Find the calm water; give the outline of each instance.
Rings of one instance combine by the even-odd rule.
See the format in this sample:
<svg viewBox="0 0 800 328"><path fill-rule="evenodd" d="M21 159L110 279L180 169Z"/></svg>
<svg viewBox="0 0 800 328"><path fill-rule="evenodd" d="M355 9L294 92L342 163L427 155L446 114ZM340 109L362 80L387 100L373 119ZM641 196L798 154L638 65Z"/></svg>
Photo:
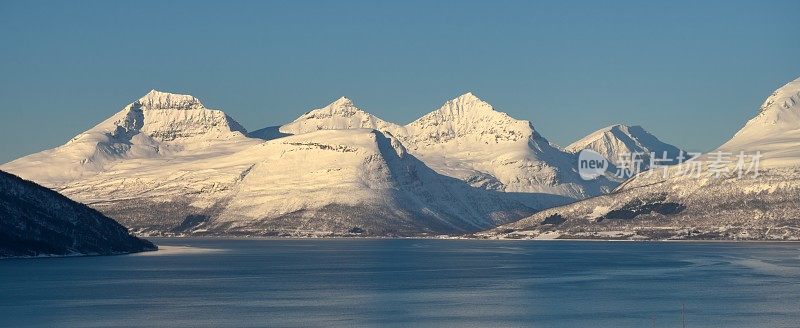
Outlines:
<svg viewBox="0 0 800 328"><path fill-rule="evenodd" d="M136 326L174 327L317 326L420 326L653 327L682 327L681 307L684 303L686 327L800 327L800 243L665 243L430 240L259 240L153 239L165 249L154 253L109 257L62 258L0 261L0 327L43 326L119 327Z"/></svg>

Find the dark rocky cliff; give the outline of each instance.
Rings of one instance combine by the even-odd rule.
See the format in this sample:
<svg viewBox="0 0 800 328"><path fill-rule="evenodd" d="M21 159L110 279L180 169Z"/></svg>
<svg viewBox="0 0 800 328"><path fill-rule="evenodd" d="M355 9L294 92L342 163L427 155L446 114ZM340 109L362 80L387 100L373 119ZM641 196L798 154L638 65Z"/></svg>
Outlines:
<svg viewBox="0 0 800 328"><path fill-rule="evenodd" d="M89 207L71 200L56 192L8 173L0 171L0 258L14 257L81 255L103 255L120 254L154 250L158 248L148 241L130 235L128 229L112 219Z"/></svg>

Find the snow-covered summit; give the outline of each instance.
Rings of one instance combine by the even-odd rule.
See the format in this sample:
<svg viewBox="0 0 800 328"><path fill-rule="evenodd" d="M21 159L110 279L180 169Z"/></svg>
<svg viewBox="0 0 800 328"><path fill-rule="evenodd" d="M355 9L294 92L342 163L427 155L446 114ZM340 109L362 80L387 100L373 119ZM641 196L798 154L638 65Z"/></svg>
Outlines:
<svg viewBox="0 0 800 328"><path fill-rule="evenodd" d="M776 90L768 97L765 100L760 107L757 115L749 121L736 135L747 132L751 133L755 130L761 131L772 130L785 130L800 129L800 78L789 82Z"/></svg>
<svg viewBox="0 0 800 328"><path fill-rule="evenodd" d="M422 148L440 145L453 140L460 140L464 142L472 142L486 145L500 143L525 141L535 134L530 122L523 120L516 120L505 113L495 110L493 106L479 98L470 92L445 102L440 108L416 120L405 127L408 134L407 139L416 146Z"/></svg>
<svg viewBox="0 0 800 328"><path fill-rule="evenodd" d="M766 99L760 108L759 114L765 114L771 111L785 111L795 109L800 105L800 78L797 78L778 89Z"/></svg>
<svg viewBox="0 0 800 328"><path fill-rule="evenodd" d="M330 104L329 106L333 107L342 108L351 108L355 107L354 102L350 99L348 97L342 96Z"/></svg>
<svg viewBox="0 0 800 328"><path fill-rule="evenodd" d="M463 111L494 111L494 108L489 103L484 101L471 92L468 92L446 102L439 110L439 111L451 113L457 113Z"/></svg>
<svg viewBox="0 0 800 328"><path fill-rule="evenodd" d="M718 151L735 153L740 152L760 152L763 156L760 163L762 167L787 167L800 166L800 150L797 146L800 136L800 77L779 88L768 97L760 107L757 115L746 123L744 127L737 132L732 139L719 147Z"/></svg>
<svg viewBox="0 0 800 328"><path fill-rule="evenodd" d="M152 90L140 99L128 105L115 115L92 129L108 133L116 137L123 135L130 137L138 133L142 133L158 141L173 141L178 139L202 137L206 139L225 139L246 134L246 130L237 122L221 111L205 108L197 98L190 95L175 94Z"/></svg>
<svg viewBox="0 0 800 328"><path fill-rule="evenodd" d="M205 108L202 104L196 97L189 95L171 93L159 91L153 89L145 95L132 104L131 106L141 107L149 109L198 109Z"/></svg>
<svg viewBox="0 0 800 328"><path fill-rule="evenodd" d="M232 152L260 141L246 137L246 130L237 122L221 111L205 108L199 100L193 96L154 91L127 105L118 112L92 128L79 134L62 146L27 156L3 165L3 169L52 188L103 170L123 159L136 159L172 156L188 150L195 155L206 152L219 153Z"/></svg>
<svg viewBox="0 0 800 328"><path fill-rule="evenodd" d="M446 102L438 109L405 126L404 133L400 138L410 151L439 173L454 177L468 182L474 186L488 189L530 195L523 200L531 207L541 208L598 194L613 187L610 181L598 181L584 182L578 176L575 169L574 155L564 152L538 133L529 121L516 119L503 112L497 110L490 104L471 93L467 93Z"/></svg>
<svg viewBox="0 0 800 328"><path fill-rule="evenodd" d="M322 130L336 130L366 128L384 131L392 131L397 130L399 126L385 121L375 116L360 109L348 97L342 97L324 107L307 112L292 122L284 125L280 127L279 132L286 134L299 134L312 132Z"/></svg>
<svg viewBox="0 0 800 328"><path fill-rule="evenodd" d="M401 126L384 121L358 108L348 98L341 98L325 107L308 112L293 122L280 127L278 134L274 128L262 129L267 140L287 134L301 134L324 130L336 130L365 128L378 130L396 137L411 153L439 173L465 181L474 186L491 190L525 193L536 193L537 197L528 197L525 201L530 207L540 208L600 193L611 188L614 183L597 181L584 183L575 173L573 155L562 151L536 132L529 121L515 119L503 112L497 110L490 104L469 92L445 102L442 106L407 125Z"/></svg>
<svg viewBox="0 0 800 328"><path fill-rule="evenodd" d="M656 153L656 158L663 159L666 152L666 158L674 160L679 156L682 150L672 145L663 142L638 125L632 126L621 124L616 124L598 130L575 142L566 147L567 152L577 153L584 149L590 149L599 153L616 165L624 158L630 159L633 154L638 153L643 165L642 169L647 169L651 153ZM684 151L684 157L688 156Z"/></svg>

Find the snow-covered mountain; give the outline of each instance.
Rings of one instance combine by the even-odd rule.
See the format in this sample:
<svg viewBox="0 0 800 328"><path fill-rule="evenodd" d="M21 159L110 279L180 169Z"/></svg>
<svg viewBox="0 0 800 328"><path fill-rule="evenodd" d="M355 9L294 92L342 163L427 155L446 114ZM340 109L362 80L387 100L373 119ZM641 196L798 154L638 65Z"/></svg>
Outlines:
<svg viewBox="0 0 800 328"><path fill-rule="evenodd" d="M413 153L437 172L464 180L476 186L521 195L521 199L536 208L544 208L607 192L617 184L602 177L592 181L582 181L576 171L577 158L553 145L536 131L529 121L515 119L500 111L471 93L467 93L445 103L442 107L405 126L405 135L399 136Z"/></svg>
<svg viewBox="0 0 800 328"><path fill-rule="evenodd" d="M480 230L531 214L533 209L499 192L474 188L462 181L438 174L407 152L398 139L372 128L385 130L392 125L359 110L345 97L324 108L310 112L294 122L279 128L265 129L248 134L240 125L221 111L206 109L195 97L153 91L102 123L75 138L63 146L19 159L1 167L49 185L76 200L90 204L141 233L257 234L262 235L346 234L351 230L368 235L412 235L426 233L459 233Z"/></svg>
<svg viewBox="0 0 800 328"><path fill-rule="evenodd" d="M672 145L663 142L648 132L640 126L629 126L622 124L616 124L596 131L566 147L567 152L578 153L585 149L591 149L602 155L616 166L629 165L634 155L641 161L641 170L649 169L652 158L651 154L655 154L655 160L660 165L676 164L682 161L677 159L683 154L683 160L687 160L691 156L686 152ZM628 164L622 163L627 160Z"/></svg>
<svg viewBox="0 0 800 328"><path fill-rule="evenodd" d="M163 160L156 159L116 168L66 186L62 191L116 217L134 230L144 234L170 232L180 233L240 235L342 235L352 231L365 235L409 235L465 232L478 230L520 218L533 212L530 208L506 198L500 193L473 188L461 181L437 174L408 153L396 139L371 129L317 131L268 141L230 155L193 160L178 158L169 161L169 166L159 165Z"/></svg>
<svg viewBox="0 0 800 328"><path fill-rule="evenodd" d="M523 238L532 237L549 238L691 239L800 239L800 162L800 79L796 79L775 91L762 105L756 117L752 119L730 140L716 150L700 156L684 164L673 166L664 171L642 173L629 180L612 193L540 212L530 217L481 234L488 237Z"/></svg>
<svg viewBox="0 0 800 328"><path fill-rule="evenodd" d="M143 97L124 107L121 111L87 131L76 136L64 145L27 156L3 165L2 169L51 188L58 188L67 183L104 171L113 166L130 160L187 155L192 156L212 156L232 152L258 142L245 137L246 131L241 125L221 111L205 108L197 98L188 95L172 94L152 90Z"/></svg>
<svg viewBox="0 0 800 328"><path fill-rule="evenodd" d="M408 148L409 152L440 174L456 178L483 189L506 192L508 196L519 200L535 208L544 208L607 192L616 186L616 182L602 178L592 181L582 181L576 171L576 156L553 145L538 133L528 121L517 120L496 109L470 92L444 103L442 107L405 126L400 126L383 120L358 108L348 98L342 98L323 108L312 111L281 127L279 132L295 134L318 130L365 128L376 129L396 137Z"/></svg>
<svg viewBox="0 0 800 328"><path fill-rule="evenodd" d="M155 250L156 246L147 241L131 236L126 228L113 220L86 206L75 202L53 191L0 170L0 258L69 255L102 255L119 254Z"/></svg>
<svg viewBox="0 0 800 328"><path fill-rule="evenodd" d="M387 122L356 107L352 101L346 97L342 97L332 103L322 108L316 109L304 114L292 122L284 125L279 128L279 132L292 135L324 130L358 129L362 128L373 129L386 132L396 131L400 127L395 124Z"/></svg>
<svg viewBox="0 0 800 328"><path fill-rule="evenodd" d="M445 103L442 107L405 126L389 123L356 107L352 101L343 97L322 108L313 110L287 124L249 132L222 111L205 108L196 97L152 91L101 123L62 146L18 159L0 167L54 189L78 201L87 203L143 234L169 233L286 235L347 234L350 230L369 235L406 235L472 232L515 220L539 210L610 191L618 184L604 177L584 182L577 173L577 155L556 147L538 133L528 121L514 119L469 92Z"/></svg>
<svg viewBox="0 0 800 328"><path fill-rule="evenodd" d="M788 83L769 96L760 107L758 114L746 123L744 127L737 132L731 140L719 147L720 151L736 153L740 151L749 151L756 150L762 153L761 167L766 168L796 167L800 165L800 114L800 78Z"/></svg>

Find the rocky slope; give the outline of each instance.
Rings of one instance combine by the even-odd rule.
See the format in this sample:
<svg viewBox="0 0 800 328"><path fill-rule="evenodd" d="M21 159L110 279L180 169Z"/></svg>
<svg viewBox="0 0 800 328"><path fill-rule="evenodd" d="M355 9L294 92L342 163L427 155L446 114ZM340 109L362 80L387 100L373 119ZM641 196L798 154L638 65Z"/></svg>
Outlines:
<svg viewBox="0 0 800 328"><path fill-rule="evenodd" d="M155 250L155 246L147 241L131 236L126 228L115 221L84 205L75 202L53 191L0 170L0 258L20 257L80 255L110 255Z"/></svg>

